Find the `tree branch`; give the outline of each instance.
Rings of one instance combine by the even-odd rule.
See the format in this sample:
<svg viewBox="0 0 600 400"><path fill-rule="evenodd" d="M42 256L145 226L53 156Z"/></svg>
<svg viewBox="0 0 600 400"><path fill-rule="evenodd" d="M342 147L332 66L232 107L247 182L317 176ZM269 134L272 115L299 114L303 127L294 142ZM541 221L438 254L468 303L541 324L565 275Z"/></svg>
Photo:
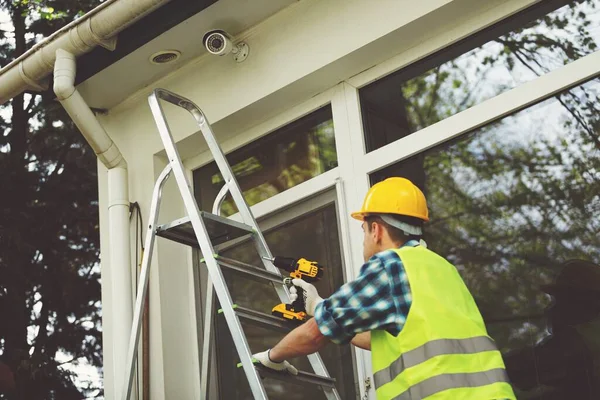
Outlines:
<svg viewBox="0 0 600 400"><path fill-rule="evenodd" d="M70 360L66 361L65 361L56 365L59 367L63 365L71 363L79 358L80 357L75 357Z"/></svg>
<svg viewBox="0 0 600 400"><path fill-rule="evenodd" d="M570 108L563 99L561 99L560 95L557 95L556 98L559 102L573 117L587 134L594 143L595 147L600 150L600 138L596 137L595 133L592 129L588 127L585 121L578 115L576 111Z"/></svg>
<svg viewBox="0 0 600 400"><path fill-rule="evenodd" d="M430 120L431 116L436 104L439 97L439 93L438 93L442 83L441 74L441 67L437 67L436 70L436 78L430 98L430 105L428 111L426 112L426 116L427 120ZM424 127L424 125L421 126Z"/></svg>
<svg viewBox="0 0 600 400"><path fill-rule="evenodd" d="M566 102L557 95L556 98L559 102L573 117L577 121L586 132L597 148L600 149L600 139L596 137L594 133L577 113L566 104ZM538 76L541 74L538 72L523 59L523 57L527 57L520 49L515 47L514 43L510 43L502 40L497 40L501 43L504 44L512 50L514 55L521 63L531 71ZM531 61L535 63L542 69L544 69L538 61L533 58L530 58Z"/></svg>

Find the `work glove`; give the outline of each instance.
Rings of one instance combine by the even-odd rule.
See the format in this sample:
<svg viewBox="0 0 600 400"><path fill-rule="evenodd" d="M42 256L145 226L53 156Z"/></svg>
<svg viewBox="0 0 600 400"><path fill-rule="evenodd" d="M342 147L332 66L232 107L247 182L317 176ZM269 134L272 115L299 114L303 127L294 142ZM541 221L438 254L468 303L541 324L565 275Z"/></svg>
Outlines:
<svg viewBox="0 0 600 400"><path fill-rule="evenodd" d="M298 291L296 287L297 286L301 288L303 293L304 298L304 302L306 313L310 316L314 316L315 309L318 304L324 300L319 296L319 295L315 286L301 279L296 278L292 280L293 287L290 288L290 298L292 301L292 303L298 299Z"/></svg>
<svg viewBox="0 0 600 400"><path fill-rule="evenodd" d="M260 353L253 354L253 358L257 360L264 366L277 371L282 371L286 370L290 373L294 375L298 375L298 370L292 365L288 361L278 362L272 362L269 356L270 349L267 350Z"/></svg>

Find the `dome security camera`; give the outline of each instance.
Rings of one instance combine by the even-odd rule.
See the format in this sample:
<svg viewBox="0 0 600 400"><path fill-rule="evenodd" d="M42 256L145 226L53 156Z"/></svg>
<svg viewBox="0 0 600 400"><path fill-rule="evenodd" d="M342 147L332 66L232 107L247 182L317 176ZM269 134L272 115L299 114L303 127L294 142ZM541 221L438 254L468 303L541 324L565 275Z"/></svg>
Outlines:
<svg viewBox="0 0 600 400"><path fill-rule="evenodd" d="M236 44L233 43L231 36L222 30L211 30L204 35L203 40L203 44L210 54L222 56L232 53L236 62L242 62L247 58L249 51L249 47L244 41Z"/></svg>

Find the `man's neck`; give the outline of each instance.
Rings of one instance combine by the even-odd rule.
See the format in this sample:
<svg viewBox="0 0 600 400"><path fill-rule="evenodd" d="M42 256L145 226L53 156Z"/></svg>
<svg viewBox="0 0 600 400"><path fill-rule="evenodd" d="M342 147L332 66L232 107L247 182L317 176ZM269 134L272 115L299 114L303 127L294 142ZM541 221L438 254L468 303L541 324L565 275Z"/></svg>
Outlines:
<svg viewBox="0 0 600 400"><path fill-rule="evenodd" d="M380 246L380 251L382 251L392 249L397 249L403 246L406 242L407 241L401 241L397 242L390 240L385 240L387 241L382 241L381 248Z"/></svg>

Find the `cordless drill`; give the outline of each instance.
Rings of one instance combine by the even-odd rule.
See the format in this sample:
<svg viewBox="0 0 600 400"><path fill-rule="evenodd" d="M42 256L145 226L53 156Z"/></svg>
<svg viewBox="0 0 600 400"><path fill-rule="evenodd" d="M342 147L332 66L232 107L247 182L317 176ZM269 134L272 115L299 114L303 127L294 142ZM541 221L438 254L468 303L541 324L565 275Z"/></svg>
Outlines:
<svg viewBox="0 0 600 400"><path fill-rule="evenodd" d="M307 260L303 258L297 259L278 256L272 259L268 259L278 268L286 271L290 273L284 280L284 284L291 285L292 279L302 279L310 283L317 282L323 275L325 269L316 262ZM304 301L304 290L298 287L298 298L290 304L280 303L272 309L272 315L278 316L295 323L303 323L307 318Z"/></svg>

